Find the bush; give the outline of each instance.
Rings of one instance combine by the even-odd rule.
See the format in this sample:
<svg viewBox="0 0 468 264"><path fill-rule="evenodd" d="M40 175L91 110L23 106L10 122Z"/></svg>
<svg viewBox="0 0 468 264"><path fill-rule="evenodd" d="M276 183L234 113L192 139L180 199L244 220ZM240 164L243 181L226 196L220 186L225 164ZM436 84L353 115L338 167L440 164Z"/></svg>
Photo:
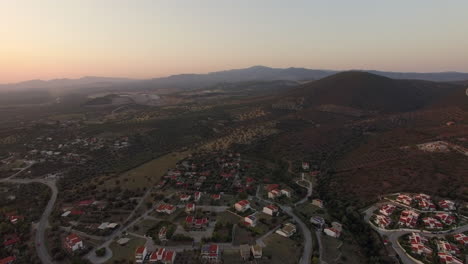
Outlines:
<svg viewBox="0 0 468 264"><path fill-rule="evenodd" d="M106 253L106 248L102 247L104 248L97 249L95 252L96 256L101 257L103 257Z"/></svg>

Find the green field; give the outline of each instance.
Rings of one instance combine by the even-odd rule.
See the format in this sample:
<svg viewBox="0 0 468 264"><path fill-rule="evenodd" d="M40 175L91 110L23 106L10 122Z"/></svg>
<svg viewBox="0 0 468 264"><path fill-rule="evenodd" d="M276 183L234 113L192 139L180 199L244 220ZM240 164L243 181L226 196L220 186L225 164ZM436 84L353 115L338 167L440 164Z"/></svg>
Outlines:
<svg viewBox="0 0 468 264"><path fill-rule="evenodd" d="M136 248L140 246L145 245L146 241L145 239L139 238L132 236L126 236L131 239L125 246L121 246L115 242L111 242L110 249L111 249L113 254L112 258L105 263L109 264L114 263L114 261L120 260L118 261L125 260L127 264L128 263L133 263L134 259L134 256Z"/></svg>
<svg viewBox="0 0 468 264"><path fill-rule="evenodd" d="M99 187L104 188L114 188L117 184L126 183L122 186L130 190L142 189L146 187L152 186L159 182L160 180L168 170L174 167L178 161L186 157L190 153L186 152L173 152L143 164L135 168L121 174L119 176L106 179L106 182Z"/></svg>
<svg viewBox="0 0 468 264"><path fill-rule="evenodd" d="M263 256L271 258L269 263L274 264L294 264L298 263L301 253L302 247L298 246L296 242L288 238L283 237L277 234L272 234L271 236L267 237L264 241L267 247L263 249Z"/></svg>

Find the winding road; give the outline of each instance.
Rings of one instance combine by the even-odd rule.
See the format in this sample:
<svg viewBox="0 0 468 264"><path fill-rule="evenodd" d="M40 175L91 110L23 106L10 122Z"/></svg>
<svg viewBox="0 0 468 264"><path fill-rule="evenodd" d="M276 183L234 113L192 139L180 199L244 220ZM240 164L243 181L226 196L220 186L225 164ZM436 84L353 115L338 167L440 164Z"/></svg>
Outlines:
<svg viewBox="0 0 468 264"><path fill-rule="evenodd" d="M29 166L9 177L5 179L0 180L2 182L17 184L22 184L39 183L47 185L51 189L52 193L51 197L38 223L36 228L35 241L37 254L40 259L42 263L49 264L54 263L54 262L47 249L45 243L45 232L49 224L49 217L53 210L54 205L56 201L58 193L58 190L56 186L56 179L45 180L47 179L13 179L18 175L25 170L32 166L34 164L30 164Z"/></svg>
<svg viewBox="0 0 468 264"><path fill-rule="evenodd" d="M310 264L312 255L312 237L311 232L307 226L298 216L294 214L293 210L290 206L280 205L279 207L287 214L293 218L295 222L297 222L302 233L304 237L304 248L302 256L299 264ZM312 194L312 184L309 180L301 179L309 183L309 187L307 187L300 185L308 190L306 197L294 204L296 206L305 202L309 200L308 199ZM257 199L268 204L272 202L263 199L260 194L260 186L258 186L256 194Z"/></svg>

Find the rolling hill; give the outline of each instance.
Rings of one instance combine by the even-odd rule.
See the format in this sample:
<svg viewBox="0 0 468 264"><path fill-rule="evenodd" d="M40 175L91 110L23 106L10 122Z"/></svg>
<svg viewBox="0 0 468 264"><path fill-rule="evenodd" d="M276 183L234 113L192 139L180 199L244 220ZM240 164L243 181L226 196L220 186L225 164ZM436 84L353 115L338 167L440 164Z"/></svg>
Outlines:
<svg viewBox="0 0 468 264"><path fill-rule="evenodd" d="M441 83L417 80L397 80L365 72L357 71L349 71L340 73L303 85L298 88L283 94L287 97L301 97L305 99L304 104L307 107L315 107L321 105L336 105L370 111L385 112L403 112L417 110L436 103L446 97L460 90L460 86L455 84Z"/></svg>

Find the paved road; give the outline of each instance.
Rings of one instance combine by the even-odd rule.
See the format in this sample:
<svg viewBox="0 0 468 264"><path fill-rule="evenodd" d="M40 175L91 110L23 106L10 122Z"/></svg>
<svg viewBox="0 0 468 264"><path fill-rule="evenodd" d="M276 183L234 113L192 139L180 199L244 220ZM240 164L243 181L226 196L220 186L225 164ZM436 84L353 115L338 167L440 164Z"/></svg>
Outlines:
<svg viewBox="0 0 468 264"><path fill-rule="evenodd" d="M312 248L312 239L311 232L308 228L306 224L296 215L294 213L292 208L288 206L280 205L279 207L286 213L293 218L295 222L297 222L302 233L304 237L304 248L302 256L299 264L311 264ZM306 202L312 194L312 185L309 181L308 195L296 204L300 204ZM256 194L257 199L266 203L271 203L271 201L264 200L260 195L260 186L258 186Z"/></svg>
<svg viewBox="0 0 468 264"><path fill-rule="evenodd" d="M58 192L56 185L55 179L50 180L38 179L15 179L13 178L29 167L26 167L21 171L5 179L0 180L0 182L5 182L18 184L41 183L47 185L51 189L52 193L51 197L43 213L37 226L35 237L36 250L39 257L42 263L47 264L55 263L52 258L49 254L47 249L45 245L45 232L49 224L49 217L53 210L54 205L56 201Z"/></svg>
<svg viewBox="0 0 468 264"><path fill-rule="evenodd" d="M293 218L295 222L297 222L303 234L304 238L304 248L301 260L300 260L299 264L310 264L311 262L312 250L312 238L311 233L307 226L299 217L294 214L291 207L285 206L280 206L281 209Z"/></svg>

